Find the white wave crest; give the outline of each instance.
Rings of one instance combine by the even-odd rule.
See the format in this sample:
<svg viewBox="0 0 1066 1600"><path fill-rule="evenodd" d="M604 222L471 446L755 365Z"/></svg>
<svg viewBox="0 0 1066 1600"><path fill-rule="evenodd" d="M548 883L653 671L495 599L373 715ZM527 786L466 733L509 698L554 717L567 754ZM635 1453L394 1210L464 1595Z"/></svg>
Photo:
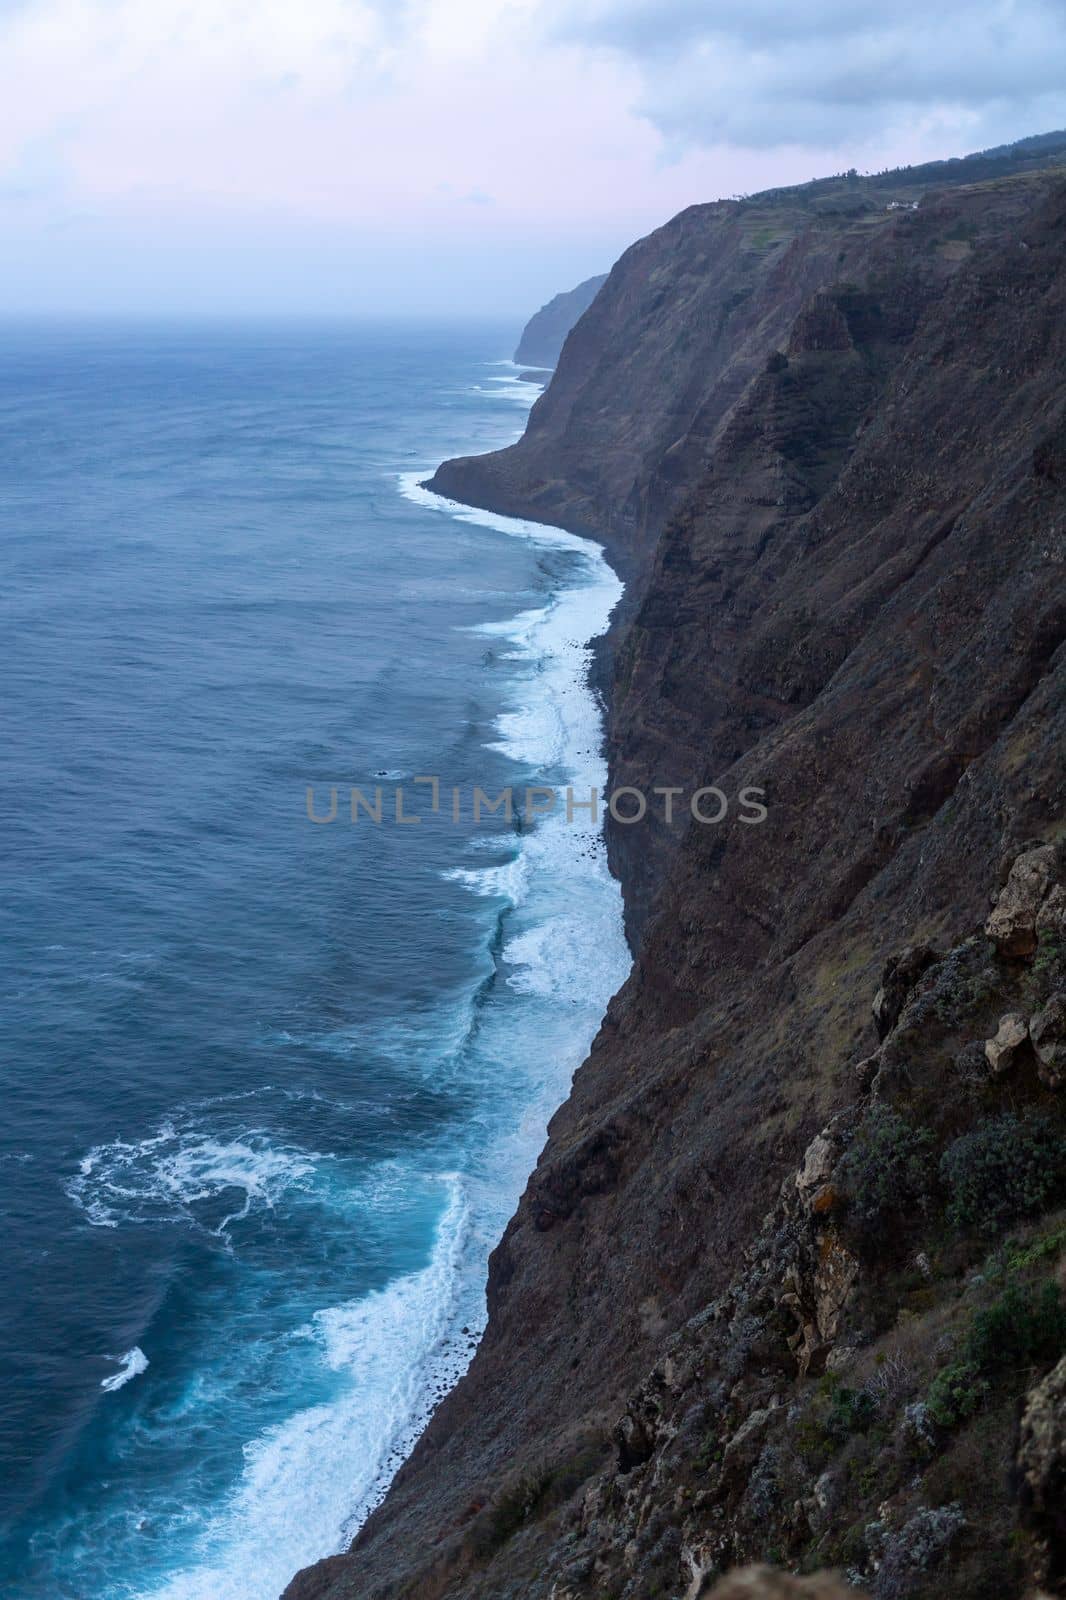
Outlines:
<svg viewBox="0 0 1066 1600"><path fill-rule="evenodd" d="M197 1564L142 1595L139 1600L267 1600L280 1593L299 1567L344 1547L380 1498L427 1421L438 1397L451 1387L467 1365L472 1339L480 1331L477 1304L467 1303L461 1262L468 1225L467 1203L459 1177L449 1173L447 1199L428 1264L360 1300L317 1312L311 1328L321 1364L344 1379L343 1391L334 1402L307 1407L245 1447L245 1469L233 1497L205 1537Z"/></svg>
<svg viewBox="0 0 1066 1600"><path fill-rule="evenodd" d="M115 1392L147 1369L149 1362L141 1347L134 1347L121 1358L119 1371L101 1381L100 1387L107 1392Z"/></svg>
<svg viewBox="0 0 1066 1600"><path fill-rule="evenodd" d="M513 908L521 905L526 897L529 875L529 861L522 852L508 861L480 868L452 868L441 874L446 880L460 883L478 896L505 898Z"/></svg>

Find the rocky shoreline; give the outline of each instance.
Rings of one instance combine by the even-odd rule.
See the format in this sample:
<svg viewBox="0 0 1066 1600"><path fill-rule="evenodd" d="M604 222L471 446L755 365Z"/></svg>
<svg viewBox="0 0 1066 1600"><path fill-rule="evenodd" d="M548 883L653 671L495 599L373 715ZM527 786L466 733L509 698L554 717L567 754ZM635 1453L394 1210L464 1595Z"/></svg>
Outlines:
<svg viewBox="0 0 1066 1600"><path fill-rule="evenodd" d="M571 334L521 443L491 456L444 463L432 485L455 499L593 534L627 582L626 602L599 652L612 786L762 787L770 814L759 829L611 825L610 860L624 887L635 969L609 1010L489 1269L489 1325L468 1375L446 1399L352 1550L298 1575L286 1599L699 1600L704 1595L1010 1598L1063 1591L1066 1188L1066 887L1062 799L1066 738L1066 135L1061 149L818 184L689 210L625 254Z"/></svg>

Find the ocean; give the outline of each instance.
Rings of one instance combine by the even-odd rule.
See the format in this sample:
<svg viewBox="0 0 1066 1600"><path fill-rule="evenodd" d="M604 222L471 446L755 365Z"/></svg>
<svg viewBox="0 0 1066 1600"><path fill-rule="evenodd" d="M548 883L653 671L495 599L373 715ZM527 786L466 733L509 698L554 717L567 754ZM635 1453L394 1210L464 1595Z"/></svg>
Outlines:
<svg viewBox="0 0 1066 1600"><path fill-rule="evenodd" d="M125 324L0 327L0 647L4 685L2 1033L0 1365L0 1591L11 1600L274 1600L298 1567L347 1545L444 1390L465 1368L483 1325L485 1265L629 958L599 830L586 811L527 824L471 806L472 789L604 785L599 711L586 681L589 639L602 630L621 588L594 545L566 533L461 509L417 487L443 456L491 449L517 436L536 392L505 359L516 330L492 325ZM348 807L351 788L384 795L382 823ZM395 789L418 823L395 821Z"/></svg>

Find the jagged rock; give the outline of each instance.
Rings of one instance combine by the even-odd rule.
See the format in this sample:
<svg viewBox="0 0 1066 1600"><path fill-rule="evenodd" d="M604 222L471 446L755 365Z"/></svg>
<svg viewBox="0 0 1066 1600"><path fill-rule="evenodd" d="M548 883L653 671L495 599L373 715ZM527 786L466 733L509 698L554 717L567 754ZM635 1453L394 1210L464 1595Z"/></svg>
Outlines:
<svg viewBox="0 0 1066 1600"><path fill-rule="evenodd" d="M936 961L936 954L927 946L919 944L907 947L887 962L882 975L881 986L875 995L872 1005L873 1015L880 1039L884 1039L896 1025L911 990L928 967Z"/></svg>
<svg viewBox="0 0 1066 1600"><path fill-rule="evenodd" d="M876 1058L878 1066L870 1086L870 1094L873 1099L891 1101L901 1092L905 1092L910 1083L910 1071L908 1063L908 1053L894 1030L885 1040Z"/></svg>
<svg viewBox="0 0 1066 1600"><path fill-rule="evenodd" d="M1066 1356L1028 1395L1021 1423L1017 1465L1021 1480L1021 1498L1029 1518L1047 1541L1051 1552L1066 1550Z"/></svg>
<svg viewBox="0 0 1066 1600"><path fill-rule="evenodd" d="M881 1051L880 1046L877 1051L857 1062L853 1069L857 1084L860 1092L865 1093L870 1090L881 1066Z"/></svg>
<svg viewBox="0 0 1066 1600"><path fill-rule="evenodd" d="M992 939L1001 955L1009 957L1023 957L1034 953L1038 943L1037 922L1045 899L1054 884L1056 872L1056 848L1048 844L1023 853L1015 861L995 906L985 925L985 933Z"/></svg>
<svg viewBox="0 0 1066 1600"><path fill-rule="evenodd" d="M1004 1015L1000 1020L995 1036L985 1042L985 1057L993 1075L998 1076L1013 1066L1019 1049L1028 1038L1028 1026L1026 1020L1020 1013L1012 1012Z"/></svg>
<svg viewBox="0 0 1066 1600"><path fill-rule="evenodd" d="M809 1204L814 1196L831 1178L838 1153L837 1145L826 1130L822 1130L809 1145L805 1153L802 1166L796 1176L796 1187L805 1203Z"/></svg>
<svg viewBox="0 0 1066 1600"><path fill-rule="evenodd" d="M636 1417L627 1411L615 1426L614 1438L618 1451L619 1472L625 1473L644 1463L653 1453L655 1442L653 1431L644 1417Z"/></svg>
<svg viewBox="0 0 1066 1600"><path fill-rule="evenodd" d="M1052 996L1040 1013L1032 1019L1029 1031L1038 1062L1038 1072L1041 1079L1049 1088L1058 1089L1066 1080L1066 993L1060 992Z"/></svg>
<svg viewBox="0 0 1066 1600"><path fill-rule="evenodd" d="M813 1195L810 1200L810 1212L816 1216L824 1216L835 1210L839 1209L845 1198L843 1192L831 1183L825 1183Z"/></svg>
<svg viewBox="0 0 1066 1600"><path fill-rule="evenodd" d="M840 1485L839 1475L830 1469L821 1474L814 1484L811 1494L798 1503L798 1507L811 1534L821 1534L825 1530L828 1520L827 1514L838 1500Z"/></svg>
<svg viewBox="0 0 1066 1600"><path fill-rule="evenodd" d="M722 1485L730 1485L748 1478L761 1452L766 1435L778 1409L772 1405L754 1410L730 1439L725 1447L722 1466Z"/></svg>
<svg viewBox="0 0 1066 1600"><path fill-rule="evenodd" d="M684 1592L683 1600L698 1600L704 1586L704 1580L716 1565L715 1551L704 1543L685 1547L682 1551L682 1570L688 1573L689 1582Z"/></svg>
<svg viewBox="0 0 1066 1600"><path fill-rule="evenodd" d="M826 1361L826 1371L837 1375L844 1372L854 1365L858 1355L858 1347L851 1345L837 1345L829 1354Z"/></svg>
<svg viewBox="0 0 1066 1600"><path fill-rule="evenodd" d="M1037 916L1035 925L1038 939L1045 936L1060 938L1066 937L1066 888L1061 884L1056 884L1046 898Z"/></svg>
<svg viewBox="0 0 1066 1600"><path fill-rule="evenodd" d="M753 1566L728 1574L711 1591L710 1600L855 1600L862 1592L842 1584L832 1573L819 1573L802 1579L765 1566Z"/></svg>
<svg viewBox="0 0 1066 1600"><path fill-rule="evenodd" d="M828 1343L835 1341L841 1315L849 1294L858 1277L859 1261L834 1235L823 1240L820 1250L818 1267L815 1276L815 1305L817 1326L822 1339Z"/></svg>
<svg viewBox="0 0 1066 1600"><path fill-rule="evenodd" d="M859 1275L859 1263L831 1227L818 1241L816 1260L812 1272L795 1263L786 1274L781 1304L792 1312L799 1326L790 1343L797 1360L801 1377L823 1369L837 1337L841 1318L851 1291Z"/></svg>

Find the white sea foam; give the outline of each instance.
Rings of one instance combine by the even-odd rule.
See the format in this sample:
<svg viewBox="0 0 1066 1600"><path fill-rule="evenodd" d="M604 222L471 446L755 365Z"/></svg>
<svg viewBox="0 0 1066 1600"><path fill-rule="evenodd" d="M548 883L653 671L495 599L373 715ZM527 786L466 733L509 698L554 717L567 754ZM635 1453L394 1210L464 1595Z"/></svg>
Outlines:
<svg viewBox="0 0 1066 1600"><path fill-rule="evenodd" d="M67 1183L67 1192L93 1225L112 1228L131 1223L185 1223L224 1237L231 1224L248 1216L254 1208L272 1209L283 1192L293 1187L307 1187L319 1158L292 1147L275 1145L267 1134L257 1129L227 1140L213 1137L194 1121L186 1126L165 1122L157 1133L137 1142L117 1140L94 1147L80 1162L78 1173Z"/></svg>
<svg viewBox="0 0 1066 1600"><path fill-rule="evenodd" d="M510 707L499 716L493 748L534 773L563 772L554 810L524 837L518 859L523 892L513 905L527 905L532 913L527 926L515 930L503 949L511 986L519 992L602 1010L628 970L629 958L622 931L620 895L608 872L601 829L607 777L599 707L589 686L590 640L601 633L622 589L595 544L564 531L455 505L418 486L417 475L406 475L404 491L424 504L446 508L450 513L553 548L574 551L582 556L581 580L555 594L546 606L478 627L479 632L511 641L510 657L519 664ZM491 869L470 870L465 880L475 892L490 893L500 886ZM597 814L582 807L597 793ZM573 804L568 816L566 786L571 787Z"/></svg>
<svg viewBox="0 0 1066 1600"><path fill-rule="evenodd" d="M448 870L441 875L447 880L459 883L470 889L474 894L485 897L503 897L514 907L521 905L526 898L529 876L529 861L524 852L504 862L480 868L456 868Z"/></svg>
<svg viewBox="0 0 1066 1600"><path fill-rule="evenodd" d="M629 969L618 887L608 873L599 820L579 810L568 821L562 797L555 812L522 836L513 859L454 869L450 876L475 894L509 901L503 956L512 1003L483 1011L477 1028L463 1020L469 1053L449 1047L467 1080L491 1080L495 1097L472 1136L464 1176L446 1175L447 1197L428 1264L357 1301L321 1310L306 1330L319 1362L341 1385L334 1399L305 1408L245 1446L245 1471L228 1504L209 1524L188 1568L137 1600L272 1600L299 1567L346 1547L410 1450L439 1398L464 1372L483 1323L486 1260L520 1194L552 1111L565 1095L609 998ZM579 800L606 783L599 710L587 680L588 641L603 630L622 589L595 545L566 531L460 506L419 487L419 472L401 478L401 492L422 507L580 558L570 580L545 606L479 630L507 642L515 670L511 700L498 719L494 747L527 771L547 774L561 792L568 782ZM495 839L471 841L472 852L501 847ZM115 1196L103 1191L95 1199L109 1216Z"/></svg>
<svg viewBox="0 0 1066 1600"><path fill-rule="evenodd" d="M525 380L516 375L508 373L489 380L496 386L495 393L501 398L518 403L528 409L531 399L535 399L542 387L538 381ZM525 371L530 369L522 368L514 371Z"/></svg>
<svg viewBox="0 0 1066 1600"><path fill-rule="evenodd" d="M320 1364L341 1379L341 1392L331 1402L307 1407L245 1447L245 1470L230 1504L205 1537L196 1565L144 1593L141 1600L274 1600L298 1567L344 1546L379 1499L425 1423L438 1397L462 1375L479 1325L477 1304L467 1304L469 1273L462 1269L468 1243L469 1207L461 1178L444 1174L446 1200L429 1264L358 1300L316 1313L311 1331Z"/></svg>
<svg viewBox="0 0 1066 1600"><path fill-rule="evenodd" d="M140 1347L134 1347L121 1358L119 1371L101 1381L100 1387L105 1391L115 1392L148 1369L149 1361Z"/></svg>

